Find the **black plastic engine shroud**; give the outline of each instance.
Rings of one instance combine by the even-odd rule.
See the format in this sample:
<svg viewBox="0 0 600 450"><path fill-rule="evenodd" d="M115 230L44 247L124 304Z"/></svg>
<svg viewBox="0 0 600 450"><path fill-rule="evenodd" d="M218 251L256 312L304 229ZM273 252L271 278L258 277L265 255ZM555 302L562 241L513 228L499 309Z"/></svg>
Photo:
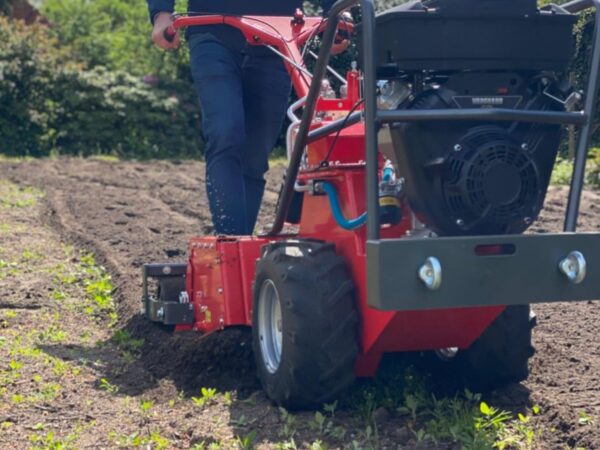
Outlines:
<svg viewBox="0 0 600 450"><path fill-rule="evenodd" d="M425 224L440 235L460 235L521 233L537 218L542 207L561 138L561 126L553 125L517 123L435 122L395 124L391 132L400 174L405 180L405 190L412 208ZM514 73L465 73L453 74L443 86L425 90L406 107L410 109L454 109L493 106L537 110L563 110L562 104L542 93L545 88L538 74L527 76Z"/></svg>
<svg viewBox="0 0 600 450"><path fill-rule="evenodd" d="M568 64L572 56L574 39L572 31L577 17L553 5L538 10L536 0L427 0L422 1L411 1L377 15L377 44L375 58L381 78L401 71L428 70L442 71L455 70L545 70L560 71Z"/></svg>

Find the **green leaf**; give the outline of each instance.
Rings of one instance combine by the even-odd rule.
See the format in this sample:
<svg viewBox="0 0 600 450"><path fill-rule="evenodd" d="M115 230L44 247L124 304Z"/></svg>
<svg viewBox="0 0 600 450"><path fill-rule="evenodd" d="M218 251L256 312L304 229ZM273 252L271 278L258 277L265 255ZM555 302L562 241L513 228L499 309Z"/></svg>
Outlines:
<svg viewBox="0 0 600 450"><path fill-rule="evenodd" d="M481 402L480 405L480 412L486 416L491 416L493 413L491 409L486 402Z"/></svg>

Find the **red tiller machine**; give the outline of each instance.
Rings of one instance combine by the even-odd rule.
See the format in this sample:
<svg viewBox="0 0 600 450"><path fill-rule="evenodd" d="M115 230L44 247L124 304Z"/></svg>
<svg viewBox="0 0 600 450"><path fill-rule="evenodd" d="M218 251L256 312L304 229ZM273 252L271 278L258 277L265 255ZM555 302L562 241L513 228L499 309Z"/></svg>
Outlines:
<svg viewBox="0 0 600 450"><path fill-rule="evenodd" d="M491 389L527 378L527 359L532 355L531 332L535 322L529 303L600 299L600 234L575 233L600 65L600 44L596 33L586 94L573 89L565 75L572 52L572 35L577 12L599 3L582 0L538 9L534 0L447 0L412 2L375 16L373 0L339 0L326 18L292 17L177 16L173 28L223 23L240 29L250 45L265 45L285 59L298 99L289 109L288 152L289 162L273 228L264 235L191 238L187 264L145 264L143 305L148 319L179 331L194 330L206 334L237 326L252 327L258 375L269 398L288 408L318 407L352 384L355 377L374 377L385 352L430 351L472 389ZM560 142L562 124L581 125L564 234L522 235L541 211ZM353 28L359 36L359 60L343 78L327 65L336 36ZM312 75L303 62L309 40L321 34L321 48ZM344 19L343 12L360 3L363 22L354 28ZM156 279L157 290L150 295L150 279ZM328 71L336 76L333 84L324 78Z"/></svg>

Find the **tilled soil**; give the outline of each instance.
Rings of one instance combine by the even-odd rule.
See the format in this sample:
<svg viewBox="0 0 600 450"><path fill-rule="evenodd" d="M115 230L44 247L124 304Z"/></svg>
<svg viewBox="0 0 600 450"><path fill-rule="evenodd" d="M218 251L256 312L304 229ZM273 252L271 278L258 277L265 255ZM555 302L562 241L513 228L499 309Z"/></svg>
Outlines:
<svg viewBox="0 0 600 450"><path fill-rule="evenodd" d="M189 236L211 233L211 225L205 198L203 164L199 162L118 162L76 159L58 159L0 163L0 176L20 185L38 186L46 192L44 219L61 236L76 245L93 251L110 272L118 288L117 297L121 326L144 339L140 362L131 370L110 371L110 361L104 361L110 381L119 386L119 392L130 396L151 395L158 402L167 402L172 392L182 392L184 396L197 395L200 387L209 386L222 391L234 391L238 402L231 409L230 424L243 417L250 418L262 441L276 440L274 425L281 426L281 415L260 392L253 365L248 330L236 329L202 339L194 334L171 336L143 320L139 314L141 285L140 272L142 264L148 262L185 261ZM535 306L539 324L534 333L534 343L538 353L531 359L530 379L526 382L493 395L494 404L517 411L539 404L542 413L534 420L540 435L537 440L539 448L600 448L600 346L597 339L600 314L597 302L574 304L547 304ZM567 191L561 187L551 187L542 217L532 229L538 232L554 232L561 230ZM414 437L385 413L379 423L379 446L387 448L403 448ZM586 191L583 196L580 230L600 231L600 192ZM270 171L264 206L259 221L260 226L267 226L272 215L283 170L277 167ZM355 425L355 419L341 415L341 423L351 430ZM181 439L179 446L190 445L190 440ZM333 445L341 445L334 438Z"/></svg>

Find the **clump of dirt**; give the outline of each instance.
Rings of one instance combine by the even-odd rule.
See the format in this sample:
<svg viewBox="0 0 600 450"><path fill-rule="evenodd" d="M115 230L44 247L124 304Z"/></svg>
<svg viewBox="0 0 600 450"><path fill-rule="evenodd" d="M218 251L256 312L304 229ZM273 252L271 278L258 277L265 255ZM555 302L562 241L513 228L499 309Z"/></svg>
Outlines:
<svg viewBox="0 0 600 450"><path fill-rule="evenodd" d="M203 338L193 333L171 336L140 317L141 265L148 262L185 261L189 236L211 233L211 223L205 197L203 164L199 162L113 162L77 159L57 159L0 164L0 175L22 185L40 186L46 191L45 220L67 239L77 245L94 251L113 276L117 291L120 326L144 342L137 368L114 375L111 379L126 395L150 395L157 401L166 402L175 391L196 396L201 385L215 387L222 391L234 390L238 399L249 398L230 411L233 422L242 415L253 418L253 428L261 428L267 439L274 423L282 423L279 413L260 393L254 371L248 330L237 329ZM540 448L575 447L600 448L600 429L583 423L583 416L600 422L600 355L595 344L600 313L595 302L577 304L556 304L535 306L539 324L533 335L537 352L531 362L531 377L522 386L497 393L495 400L504 407L518 411L528 405L539 405L543 412L535 421L543 432L539 438ZM552 187L548 194L545 211L531 230L537 232L556 232L561 230L567 194L566 188ZM581 230L600 231L600 193L587 190L582 198ZM271 221L284 168L277 166L269 173L268 186L258 225L266 227ZM399 442L412 441L413 434L398 437L398 429L405 429L394 420L386 417L379 426L380 448L396 448ZM204 427L197 439L210 435L210 430ZM355 418L346 417L344 425L353 426Z"/></svg>

